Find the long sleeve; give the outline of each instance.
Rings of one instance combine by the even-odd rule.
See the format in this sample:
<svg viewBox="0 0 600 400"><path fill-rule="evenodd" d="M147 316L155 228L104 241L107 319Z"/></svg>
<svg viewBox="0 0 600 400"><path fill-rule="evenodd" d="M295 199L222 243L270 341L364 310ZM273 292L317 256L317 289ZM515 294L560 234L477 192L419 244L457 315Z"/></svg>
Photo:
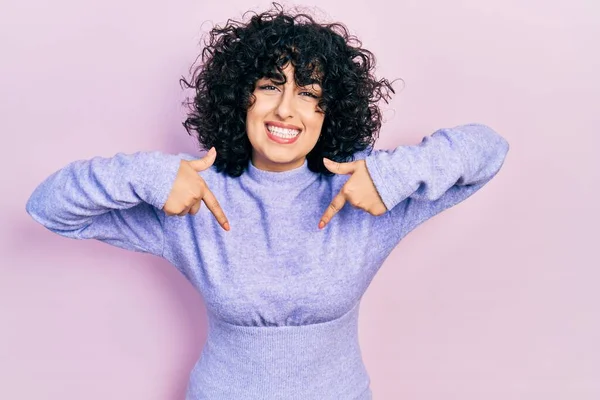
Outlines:
<svg viewBox="0 0 600 400"><path fill-rule="evenodd" d="M124 249L162 255L164 238L163 224L166 214L161 210L169 194L180 164L180 157L155 151L130 154L118 153L111 158L95 157L89 160L77 160L48 176L34 191L26 203L26 210L32 218L53 232L63 236L78 239L96 239Z"/></svg>
<svg viewBox="0 0 600 400"><path fill-rule="evenodd" d="M419 145L401 146L391 151L376 151L366 158L367 167L376 188L394 221L398 221L395 227L398 241L420 224L440 212L464 200L481 188L497 174L503 164L509 148L508 142L488 126L480 124L469 124L450 128L437 130L430 136L425 137Z"/></svg>

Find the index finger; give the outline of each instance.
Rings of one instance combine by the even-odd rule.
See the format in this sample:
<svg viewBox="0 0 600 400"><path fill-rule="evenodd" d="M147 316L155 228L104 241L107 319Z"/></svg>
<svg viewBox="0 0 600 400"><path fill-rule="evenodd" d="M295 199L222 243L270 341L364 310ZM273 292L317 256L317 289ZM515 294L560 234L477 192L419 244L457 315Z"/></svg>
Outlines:
<svg viewBox="0 0 600 400"><path fill-rule="evenodd" d="M324 213L319 223L319 229L323 229L327 223L329 223L333 216L339 212L343 207L346 201L346 199L340 191L334 198Z"/></svg>
<svg viewBox="0 0 600 400"><path fill-rule="evenodd" d="M202 199L208 208L215 217L224 230L229 231L230 227L229 223L219 203L212 192L207 188L206 189L205 193Z"/></svg>

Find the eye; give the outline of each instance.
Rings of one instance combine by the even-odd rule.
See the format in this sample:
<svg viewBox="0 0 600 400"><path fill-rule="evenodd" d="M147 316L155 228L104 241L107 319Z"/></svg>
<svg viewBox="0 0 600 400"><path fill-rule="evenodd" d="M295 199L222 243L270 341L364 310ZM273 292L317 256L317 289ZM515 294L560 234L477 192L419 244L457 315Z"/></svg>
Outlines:
<svg viewBox="0 0 600 400"><path fill-rule="evenodd" d="M267 84L263 85L260 85L259 88L265 90L277 90L277 87L273 85Z"/></svg>
<svg viewBox="0 0 600 400"><path fill-rule="evenodd" d="M320 97L318 96L312 92L306 91L304 91L299 94L310 97L317 99Z"/></svg>

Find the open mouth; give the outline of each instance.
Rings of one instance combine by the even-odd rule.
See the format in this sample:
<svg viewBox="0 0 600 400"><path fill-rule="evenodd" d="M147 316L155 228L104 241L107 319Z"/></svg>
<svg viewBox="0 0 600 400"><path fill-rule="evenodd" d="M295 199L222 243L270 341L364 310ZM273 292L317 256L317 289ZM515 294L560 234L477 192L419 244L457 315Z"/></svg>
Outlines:
<svg viewBox="0 0 600 400"><path fill-rule="evenodd" d="M280 127L269 124L265 124L266 131L269 138L277 143L288 144L295 142L300 135L301 130L285 128Z"/></svg>

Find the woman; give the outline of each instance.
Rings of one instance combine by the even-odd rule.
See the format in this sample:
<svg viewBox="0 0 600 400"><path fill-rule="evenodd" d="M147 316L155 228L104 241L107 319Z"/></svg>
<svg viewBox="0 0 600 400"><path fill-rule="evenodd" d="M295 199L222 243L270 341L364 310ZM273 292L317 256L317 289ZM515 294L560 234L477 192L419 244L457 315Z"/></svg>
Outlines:
<svg viewBox="0 0 600 400"><path fill-rule="evenodd" d="M184 126L209 153L200 159L188 154L171 155L158 152L118 153L114 157L75 161L48 177L34 192L26 205L30 216L54 232L77 239L96 239L130 250L151 253L168 259L201 293L207 306L209 329L206 345L190 376L187 399L370 399L369 378L362 361L357 334L359 301L384 260L402 238L422 222L472 195L498 172L508 150L508 143L486 125L472 124L437 131L415 146L401 146L391 151L372 151L382 121L377 103L393 92L390 82L373 78L374 58L338 24L320 25L304 14L290 15L278 7L242 23L229 21L226 27L213 29L202 55L203 63L186 85L197 90Z"/></svg>

